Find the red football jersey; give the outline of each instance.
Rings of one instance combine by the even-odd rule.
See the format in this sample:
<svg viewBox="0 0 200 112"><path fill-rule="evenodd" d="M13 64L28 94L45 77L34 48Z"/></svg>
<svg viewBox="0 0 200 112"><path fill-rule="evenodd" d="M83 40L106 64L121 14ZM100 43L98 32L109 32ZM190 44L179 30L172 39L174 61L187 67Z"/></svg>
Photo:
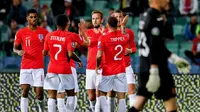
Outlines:
<svg viewBox="0 0 200 112"><path fill-rule="evenodd" d="M194 38L192 47L192 51L195 52L199 53L200 51L200 39L196 37L197 38Z"/></svg>
<svg viewBox="0 0 200 112"><path fill-rule="evenodd" d="M65 74L72 74L70 63L68 61L69 58L68 57L67 52L73 50L72 45L71 47L70 33L61 30L57 30L57 31L52 32L47 35L46 37L44 50L47 51L49 51L50 57L50 61L48 67L48 73Z"/></svg>
<svg viewBox="0 0 200 112"><path fill-rule="evenodd" d="M42 52L44 44L44 39L48 31L43 28L39 27L37 27L37 29L33 31L28 28L29 27L24 27L17 32L15 36L15 40L14 43L18 45L20 45L21 43L22 49L25 52L23 56L22 55L21 69L33 69L44 68L44 62Z"/></svg>
<svg viewBox="0 0 200 112"><path fill-rule="evenodd" d="M125 34L128 38L128 48L129 48L133 51L131 52L136 52L136 43L134 41L134 33L131 29L127 28L124 30L126 30L126 34ZM126 55L124 58L124 63L126 67L130 66L131 64L131 60L129 55ZM106 28L104 31L105 35L107 33L109 33L108 29ZM119 31L121 31L120 29Z"/></svg>
<svg viewBox="0 0 200 112"><path fill-rule="evenodd" d="M128 38L128 48L129 48L133 51L131 52L136 52L136 45L134 41L134 32L130 29L126 28L126 34L125 34ZM131 65L131 60L129 55L126 55L124 59L125 66L127 67Z"/></svg>
<svg viewBox="0 0 200 112"><path fill-rule="evenodd" d="M117 30L119 31L111 32L101 36L98 43L98 49L101 50L102 50L104 56L103 61L102 71L103 71L102 75L106 76L119 74L120 73L125 73L125 67L123 63L124 63L124 56L125 50L127 47L128 37L125 35L121 33L121 31Z"/></svg>
<svg viewBox="0 0 200 112"><path fill-rule="evenodd" d="M99 32L100 33L96 33L95 34L94 29L88 29L90 30L86 30L88 31L86 32L88 37L90 41L90 45L88 47L88 52L87 65L87 69L93 69L93 71L96 67L96 58L98 47L98 41L100 36L101 36L103 35Z"/></svg>
<svg viewBox="0 0 200 112"><path fill-rule="evenodd" d="M71 36L70 36L72 43L71 44L73 49L74 47L73 52L75 49L75 42L79 44L80 45L84 44L83 43L83 38L77 34L75 33L71 33ZM75 68L76 68L76 66L75 61L71 59L70 62L71 66Z"/></svg>

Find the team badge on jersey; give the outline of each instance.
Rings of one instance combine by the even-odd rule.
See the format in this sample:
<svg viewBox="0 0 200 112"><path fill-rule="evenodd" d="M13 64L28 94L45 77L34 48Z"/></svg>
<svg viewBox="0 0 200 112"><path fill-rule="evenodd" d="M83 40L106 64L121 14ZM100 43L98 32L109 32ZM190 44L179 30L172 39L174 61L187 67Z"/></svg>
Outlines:
<svg viewBox="0 0 200 112"><path fill-rule="evenodd" d="M126 35L129 39L129 34L127 33L126 34Z"/></svg>
<svg viewBox="0 0 200 112"><path fill-rule="evenodd" d="M74 49L75 47L75 42L72 42L71 44Z"/></svg>
<svg viewBox="0 0 200 112"><path fill-rule="evenodd" d="M153 36L158 36L160 33L160 31L158 27L153 27L155 28L152 28L151 32Z"/></svg>
<svg viewBox="0 0 200 112"><path fill-rule="evenodd" d="M40 39L41 42L43 39L43 34L38 34L38 38Z"/></svg>
<svg viewBox="0 0 200 112"><path fill-rule="evenodd" d="M101 45L100 47L101 42L99 40L98 44L98 48L101 48Z"/></svg>

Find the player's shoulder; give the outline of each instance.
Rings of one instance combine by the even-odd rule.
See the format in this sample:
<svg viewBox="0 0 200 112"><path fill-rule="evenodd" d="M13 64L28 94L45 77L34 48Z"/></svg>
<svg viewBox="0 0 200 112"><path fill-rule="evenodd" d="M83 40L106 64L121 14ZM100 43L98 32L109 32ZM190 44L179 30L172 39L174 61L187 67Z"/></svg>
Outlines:
<svg viewBox="0 0 200 112"><path fill-rule="evenodd" d="M126 28L126 32L129 33L134 33L134 31L132 29L128 28Z"/></svg>
<svg viewBox="0 0 200 112"><path fill-rule="evenodd" d="M78 36L78 34L74 32L68 32L68 35L74 36Z"/></svg>
<svg viewBox="0 0 200 112"><path fill-rule="evenodd" d="M86 32L88 34L95 32L94 31L92 27L91 29L87 29Z"/></svg>
<svg viewBox="0 0 200 112"><path fill-rule="evenodd" d="M47 41L48 39L49 38L52 36L55 36L55 31L48 33L45 37Z"/></svg>
<svg viewBox="0 0 200 112"><path fill-rule="evenodd" d="M18 33L22 33L27 31L27 27L22 27L24 28L20 28L17 32Z"/></svg>
<svg viewBox="0 0 200 112"><path fill-rule="evenodd" d="M48 31L46 29L39 26L38 25L37 30L43 32L44 33L48 33Z"/></svg>

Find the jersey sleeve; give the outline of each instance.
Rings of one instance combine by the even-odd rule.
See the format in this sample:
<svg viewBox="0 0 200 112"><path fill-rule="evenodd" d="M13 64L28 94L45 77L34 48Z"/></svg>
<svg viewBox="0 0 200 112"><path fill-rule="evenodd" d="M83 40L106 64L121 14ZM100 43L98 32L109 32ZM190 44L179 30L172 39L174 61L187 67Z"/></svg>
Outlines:
<svg viewBox="0 0 200 112"><path fill-rule="evenodd" d="M132 30L130 30L128 31L129 37L129 42L128 42L131 49L133 53L136 52L136 43L134 41L134 34Z"/></svg>
<svg viewBox="0 0 200 112"><path fill-rule="evenodd" d="M44 50L47 51L49 50L48 41L48 35L45 36L44 46Z"/></svg>
<svg viewBox="0 0 200 112"><path fill-rule="evenodd" d="M105 43L103 39L103 37L102 35L99 39L98 44L98 50L102 50L103 52L105 45Z"/></svg>
<svg viewBox="0 0 200 112"><path fill-rule="evenodd" d="M21 39L20 30L16 33L15 38L15 39L14 43L19 45L21 43Z"/></svg>
<svg viewBox="0 0 200 112"><path fill-rule="evenodd" d="M72 38L68 38L66 42L65 40L65 49L67 49L67 51L72 51L72 53L75 49L75 43Z"/></svg>
<svg viewBox="0 0 200 112"><path fill-rule="evenodd" d="M46 37L49 32L45 29L44 30L44 35L43 33L44 37L44 41Z"/></svg>
<svg viewBox="0 0 200 112"><path fill-rule="evenodd" d="M73 33L75 34L72 35L74 39L74 42L76 42L80 45L84 44L83 43L83 38L77 34Z"/></svg>
<svg viewBox="0 0 200 112"><path fill-rule="evenodd" d="M147 30L150 30L149 37L149 41L150 53L150 57L149 55L150 59L150 64L154 64L158 65L162 60L160 60L160 52L157 51L160 51L161 47L164 44L162 39L163 39L160 33L160 31L163 29L160 29L158 24L157 23L156 18L152 19L149 20L152 20L147 22L152 22L148 24L152 24L148 27L149 29ZM165 50L167 50L166 48Z"/></svg>

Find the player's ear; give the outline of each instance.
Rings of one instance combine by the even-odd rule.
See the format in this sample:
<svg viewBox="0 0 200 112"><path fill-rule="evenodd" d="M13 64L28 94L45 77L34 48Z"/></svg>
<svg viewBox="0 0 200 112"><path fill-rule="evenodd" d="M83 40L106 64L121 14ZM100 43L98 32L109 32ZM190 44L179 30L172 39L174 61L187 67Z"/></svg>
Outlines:
<svg viewBox="0 0 200 112"><path fill-rule="evenodd" d="M28 21L29 16L27 14L26 19Z"/></svg>
<svg viewBox="0 0 200 112"><path fill-rule="evenodd" d="M101 24L103 24L104 20L102 17Z"/></svg>

